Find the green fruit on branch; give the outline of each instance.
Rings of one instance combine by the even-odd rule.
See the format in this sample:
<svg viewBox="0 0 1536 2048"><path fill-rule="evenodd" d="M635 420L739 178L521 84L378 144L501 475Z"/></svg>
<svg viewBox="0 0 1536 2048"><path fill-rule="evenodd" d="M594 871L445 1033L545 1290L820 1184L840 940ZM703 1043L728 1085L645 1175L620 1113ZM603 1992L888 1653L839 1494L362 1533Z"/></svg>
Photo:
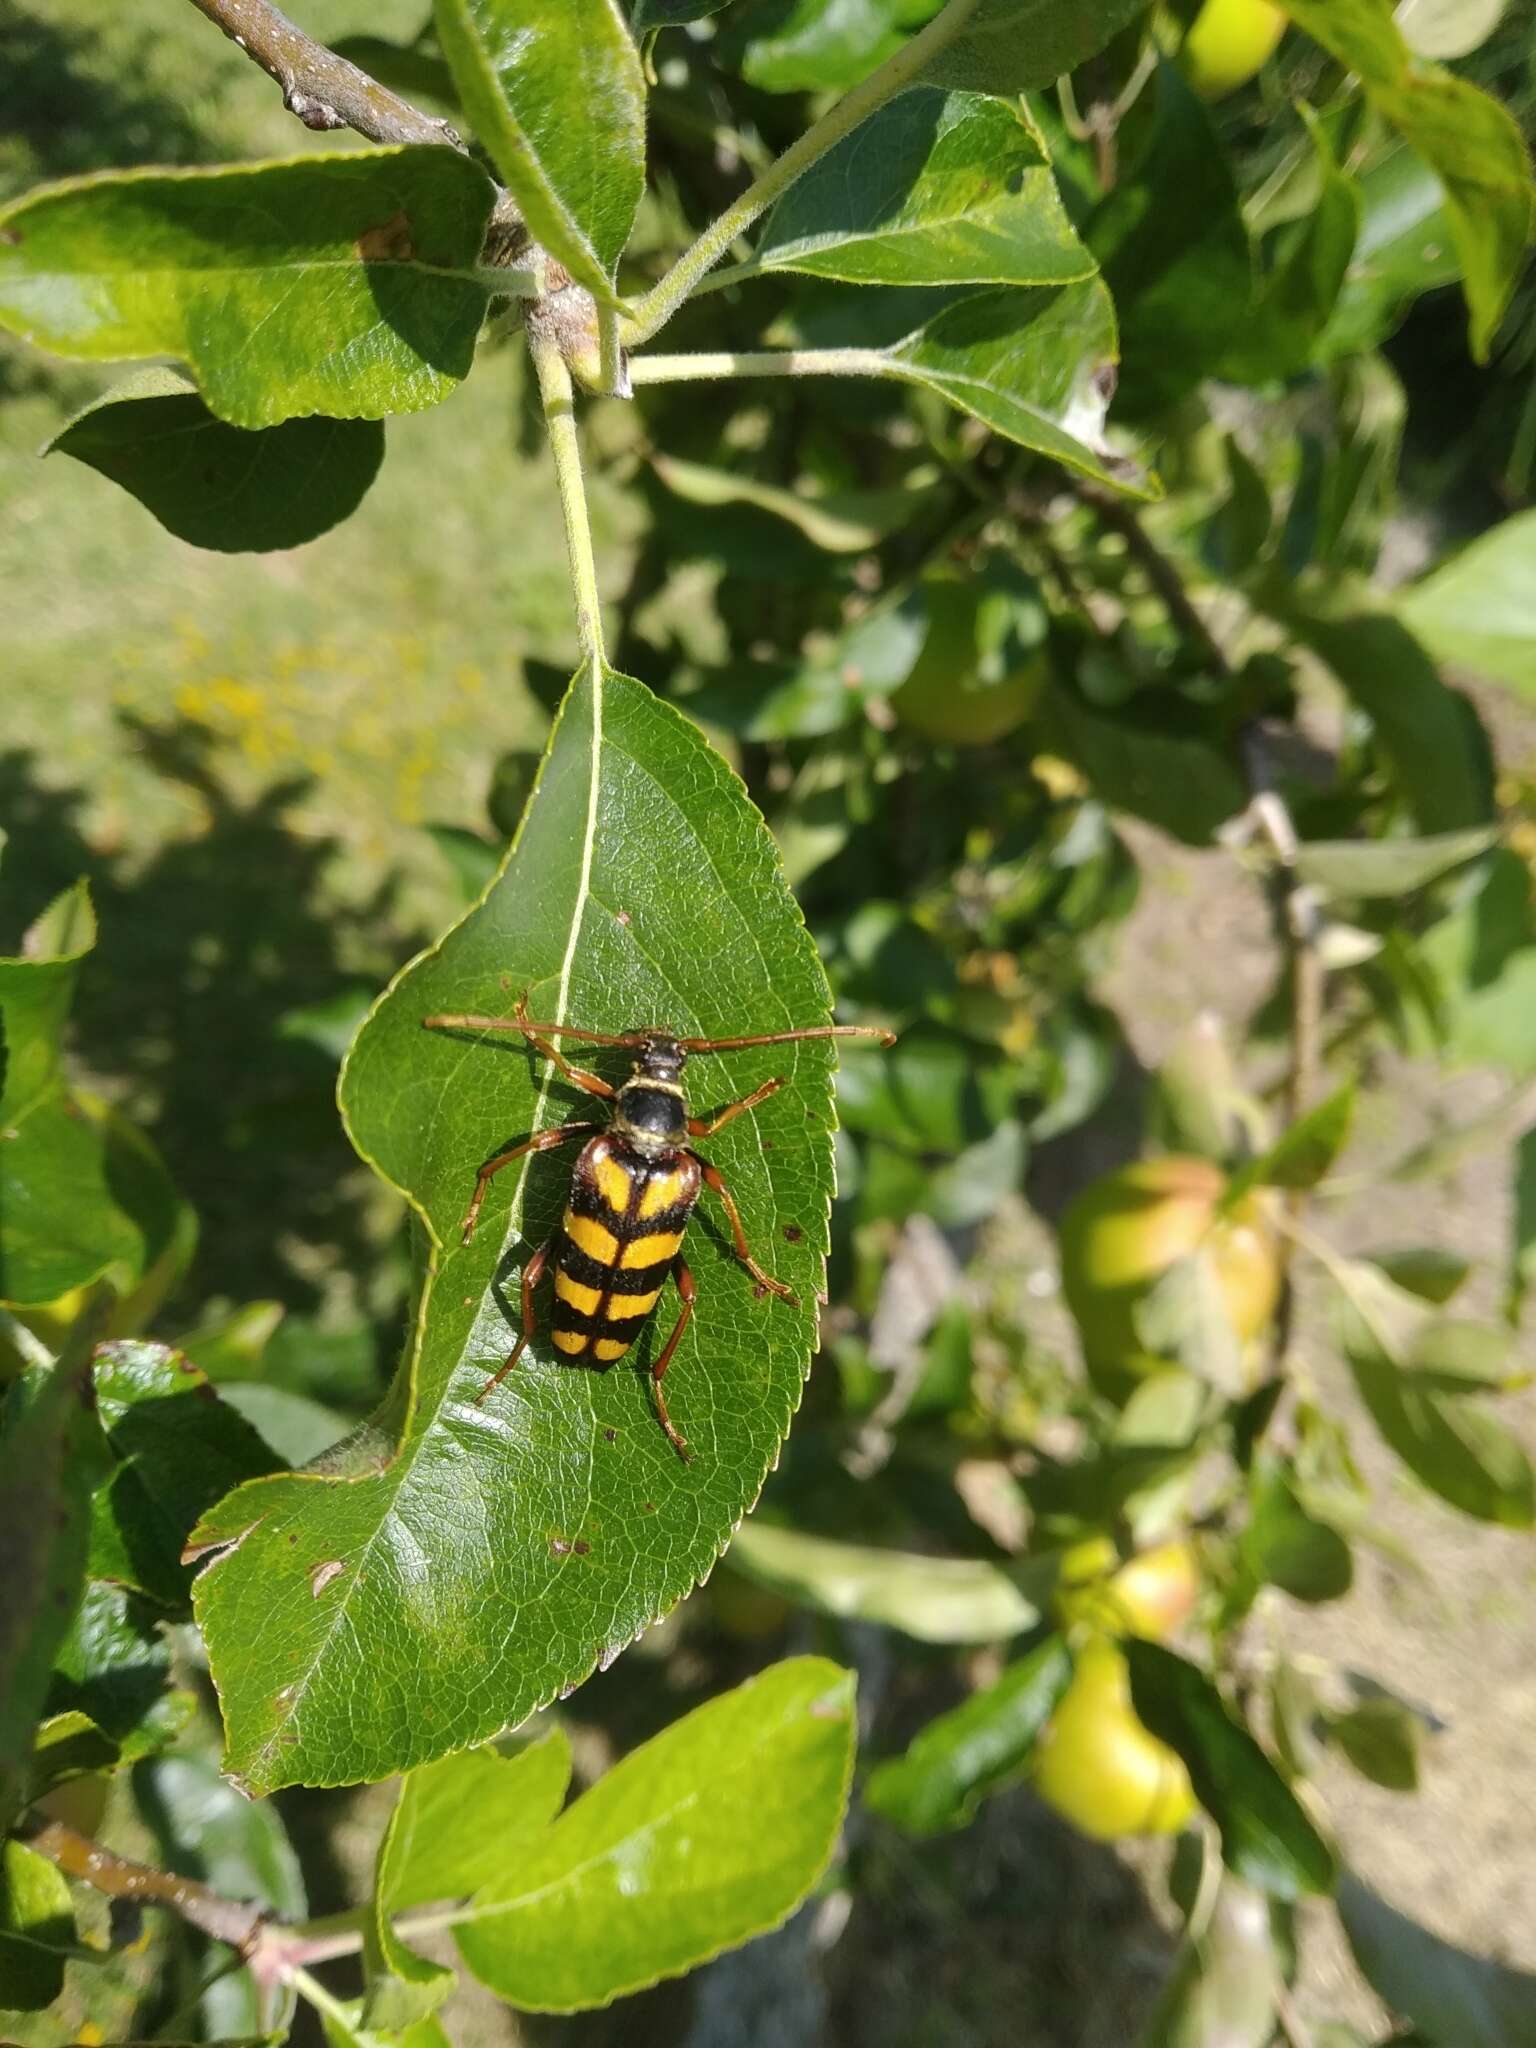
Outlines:
<svg viewBox="0 0 1536 2048"><path fill-rule="evenodd" d="M1060 1243L1064 1292L1080 1331L1087 1370L1095 1385L1111 1399L1125 1400L1143 1378L1180 1361L1148 1349L1137 1327L1136 1310L1159 1279L1178 1261L1200 1251L1209 1258L1222 1302L1238 1339L1253 1352L1255 1383L1260 1371L1256 1341L1272 1322L1280 1297L1282 1270L1276 1233L1262 1193L1246 1196L1225 1213L1220 1206L1227 1182L1219 1167L1199 1157L1171 1155L1135 1163L1095 1181L1071 1204L1061 1222Z"/></svg>
<svg viewBox="0 0 1536 2048"><path fill-rule="evenodd" d="M1192 1816L1197 1806L1186 1769L1174 1751L1151 1735L1133 1711L1127 1663L1112 1641L1094 1636L1077 1652L1073 1678L1042 1736L1033 1782L1041 1797L1083 1832L1099 1840L1177 1832Z"/></svg>
<svg viewBox="0 0 1536 2048"><path fill-rule="evenodd" d="M1284 10L1266 0L1205 0L1185 33L1177 51L1180 68L1196 92L1205 100L1218 100L1248 82L1276 50L1288 23Z"/></svg>

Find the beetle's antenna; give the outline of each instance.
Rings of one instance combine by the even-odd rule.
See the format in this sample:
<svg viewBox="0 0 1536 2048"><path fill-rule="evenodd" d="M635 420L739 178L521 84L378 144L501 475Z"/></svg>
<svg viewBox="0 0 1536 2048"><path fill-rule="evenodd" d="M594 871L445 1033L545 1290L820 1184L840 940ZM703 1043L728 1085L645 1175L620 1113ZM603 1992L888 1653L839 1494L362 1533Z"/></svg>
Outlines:
<svg viewBox="0 0 1536 2048"><path fill-rule="evenodd" d="M605 1034L562 1023L545 1023L521 1017L494 1017L457 1013L432 1015L422 1020L423 1028L515 1031L521 1033L533 1032L548 1036L565 1036L600 1045L636 1048L643 1043L645 1034L634 1032L623 1034Z"/></svg>
<svg viewBox="0 0 1536 2048"><path fill-rule="evenodd" d="M896 1044L896 1033L884 1027L861 1025L829 1025L732 1038L710 1039L678 1039L677 1044L687 1053L704 1053L823 1038L870 1038L887 1047Z"/></svg>

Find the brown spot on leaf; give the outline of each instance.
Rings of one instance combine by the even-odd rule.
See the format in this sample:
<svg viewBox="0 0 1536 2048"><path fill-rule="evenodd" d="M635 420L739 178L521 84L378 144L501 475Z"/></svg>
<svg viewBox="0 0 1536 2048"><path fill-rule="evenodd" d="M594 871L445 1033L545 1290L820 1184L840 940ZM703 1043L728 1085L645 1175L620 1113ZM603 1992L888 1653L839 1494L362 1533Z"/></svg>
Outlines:
<svg viewBox="0 0 1536 2048"><path fill-rule="evenodd" d="M0 229L0 242L7 246L16 247L22 244L24 237L22 231L13 227Z"/></svg>
<svg viewBox="0 0 1536 2048"><path fill-rule="evenodd" d="M583 1556L590 1554L591 1546L586 1540L578 1539L570 1546L576 1555Z"/></svg>
<svg viewBox="0 0 1536 2048"><path fill-rule="evenodd" d="M614 1442L617 1438L617 1430L611 1427L605 1427L603 1431L604 1439L609 1442Z"/></svg>
<svg viewBox="0 0 1536 2048"><path fill-rule="evenodd" d="M355 246L361 262L403 262L413 260L415 252L410 221L405 211L401 210L383 225L365 230L358 238Z"/></svg>
<svg viewBox="0 0 1536 2048"><path fill-rule="evenodd" d="M784 1227L784 1237L789 1243L794 1244L801 1242L804 1234L800 1226L792 1223Z"/></svg>

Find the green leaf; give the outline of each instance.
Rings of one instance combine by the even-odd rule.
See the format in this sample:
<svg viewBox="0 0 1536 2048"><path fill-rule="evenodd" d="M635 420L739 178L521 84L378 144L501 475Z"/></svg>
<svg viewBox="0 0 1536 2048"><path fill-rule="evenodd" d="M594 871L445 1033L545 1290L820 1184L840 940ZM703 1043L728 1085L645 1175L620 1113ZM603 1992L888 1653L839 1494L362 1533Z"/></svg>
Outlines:
<svg viewBox="0 0 1536 2048"><path fill-rule="evenodd" d="M19 1841L6 1840L0 1848L0 2008L38 2011L52 2004L63 1989L65 1960L76 1948L75 1918L67 1880L51 1862Z"/></svg>
<svg viewBox="0 0 1536 2048"><path fill-rule="evenodd" d="M1338 1889L1338 1910L1355 1959L1366 1980L1393 2012L1413 2022L1433 2048L1536 2048L1536 1976L1455 1947L1391 1907L1348 1872Z"/></svg>
<svg viewBox="0 0 1536 2048"><path fill-rule="evenodd" d="M65 1638L56 1651L46 1703L50 1718L87 1720L115 1748L114 1766L134 1762L163 1748L185 1724L196 1701L188 1692L170 1689L171 1653L163 1627L164 1613L124 1588L100 1581L90 1581Z"/></svg>
<svg viewBox="0 0 1536 2048"><path fill-rule="evenodd" d="M982 95L922 89L901 93L818 161L785 195L769 219L754 259L763 270L788 269L859 283L926 285L969 283L1040 285L1075 281L1092 275L1094 264L1065 213L1042 138L1022 110Z"/></svg>
<svg viewBox="0 0 1536 2048"><path fill-rule="evenodd" d="M1518 125L1504 106L1470 83L1413 54L1394 21L1388 0L1283 0L1287 13L1347 69L1354 71L1377 112L1429 161L1444 184L1448 219L1461 262L1474 357L1484 361L1523 264L1532 221L1533 197L1530 162Z"/></svg>
<svg viewBox="0 0 1536 2048"><path fill-rule="evenodd" d="M1284 623L1326 663L1347 692L1369 716L1400 792L1422 831L1437 834L1486 825L1494 813L1488 741L1467 698L1445 685L1419 643L1398 619L1384 613L1360 612L1327 617L1283 606Z"/></svg>
<svg viewBox="0 0 1536 2048"><path fill-rule="evenodd" d="M1508 1297L1513 1313L1518 1316L1532 1287L1536 1285L1536 1126L1522 1134L1516 1145L1513 1169L1510 1264Z"/></svg>
<svg viewBox="0 0 1536 2048"><path fill-rule="evenodd" d="M1329 1268L1340 1290L1339 1339L1361 1395L1382 1437L1426 1487L1469 1515L1507 1526L1526 1528L1536 1523L1536 1476L1518 1440L1480 1407L1458 1393L1447 1393L1436 1366L1433 1338L1427 1355L1422 1348L1436 1323L1422 1303L1363 1261L1339 1261ZM1416 1361L1428 1355L1427 1370Z"/></svg>
<svg viewBox="0 0 1536 2048"><path fill-rule="evenodd" d="M652 470L667 488L691 504L711 507L733 504L751 505L795 526L815 546L831 553L863 553L883 539L888 523L885 517L870 518L872 510L884 514L899 507L909 517L914 508L910 493L869 504L870 494L811 497L742 475L658 453L650 456ZM743 685L738 670L731 671L730 688L739 696Z"/></svg>
<svg viewBox="0 0 1536 2048"><path fill-rule="evenodd" d="M1234 1325L1220 1273L1210 1251L1202 1247L1173 1261L1134 1304L1130 1315L1137 1339L1149 1354L1176 1364L1233 1400L1249 1391L1243 1344Z"/></svg>
<svg viewBox="0 0 1536 2048"><path fill-rule="evenodd" d="M937 1557L852 1544L755 1521L740 1529L729 1551L733 1567L781 1596L839 1618L881 1623L922 1641L945 1643L990 1642L1021 1634L1039 1622L1039 1611L1005 1572L986 1561Z"/></svg>
<svg viewBox="0 0 1536 2048"><path fill-rule="evenodd" d="M855 1745L854 1678L821 1658L790 1659L681 1718L621 1761L558 1818L535 1846L521 1846L499 1876L480 1889L454 1933L467 1966L499 1996L527 2010L568 2011L599 2005L686 1970L782 1922L810 1889L828 1861L843 1817Z"/></svg>
<svg viewBox="0 0 1536 2048"><path fill-rule="evenodd" d="M931 61L923 75L926 82L1008 96L1048 86L1095 55L1143 11L1143 0L1040 0L981 0L960 33Z"/></svg>
<svg viewBox="0 0 1536 2048"><path fill-rule="evenodd" d="M636 33L668 26L680 25L705 18L729 4L729 0L633 0L632 20Z"/></svg>
<svg viewBox="0 0 1536 2048"><path fill-rule="evenodd" d="M54 1658L81 1598L88 1541L91 1488L100 1480L103 1461L99 1433L82 1406L92 1333L79 1330L58 1365L48 1372L29 1372L11 1384L0 1410L0 1829L9 1825L16 1809Z"/></svg>
<svg viewBox="0 0 1536 2048"><path fill-rule="evenodd" d="M358 1149L417 1206L433 1249L410 1350L379 1426L339 1449L328 1469L252 1482L204 1518L197 1542L239 1545L203 1572L194 1592L226 1718L230 1768L254 1786L372 1780L492 1736L608 1662L709 1571L778 1455L814 1345L832 1184L831 1048L823 1041L696 1059L688 1072L696 1105L713 1108L780 1074L788 1084L703 1147L734 1191L751 1244L802 1304L755 1298L707 1193L687 1243L699 1304L666 1379L669 1408L696 1455L684 1465L661 1434L644 1372L678 1313L670 1286L635 1354L607 1373L566 1363L541 1334L514 1374L481 1405L476 1399L510 1347L520 1269L560 1218L571 1156L535 1159L496 1182L472 1245L461 1249L458 1231L479 1163L527 1132L602 1110L569 1090L512 1032L472 1041L421 1028L425 1016L470 1009L510 1015L514 992L528 988L533 1011L615 1031L651 1022L692 1037L816 1026L828 1016L826 981L765 829L736 778L688 721L629 678L583 671L568 695L514 849L484 901L396 981L356 1040L342 1077L343 1111ZM623 1057L594 1052L594 1063L622 1074Z"/></svg>
<svg viewBox="0 0 1536 2048"><path fill-rule="evenodd" d="M483 171L452 149L416 146L220 169L113 173L46 187L0 212L0 324L65 357L102 361L166 355L188 366L212 412L236 426L257 430L300 415L372 419L438 404L467 375L489 294L475 273L495 191Z"/></svg>
<svg viewBox="0 0 1536 2048"><path fill-rule="evenodd" d="M759 0L744 6L737 0L722 33L723 55L739 65L743 78L757 89L772 93L845 90L903 46L905 28L921 20L928 9L920 0L847 0Z"/></svg>
<svg viewBox="0 0 1536 2048"><path fill-rule="evenodd" d="M45 452L70 455L126 489L170 532L194 545L223 552L258 551L297 547L330 529L353 512L373 481L384 455L383 425L372 420L293 419L259 431L235 427L216 418L186 379L171 371L151 369L137 374L87 405L50 441Z"/></svg>
<svg viewBox="0 0 1536 2048"><path fill-rule="evenodd" d="M1253 1189L1260 1186L1306 1191L1315 1187L1330 1173L1348 1140L1353 1122L1356 1099L1354 1083L1348 1083L1304 1114L1281 1135L1274 1145L1233 1174L1222 1197L1223 1207L1230 1209Z"/></svg>
<svg viewBox="0 0 1536 2048"><path fill-rule="evenodd" d="M1356 181L1362 213L1353 256L1328 325L1317 346L1317 359L1342 364L1360 352L1376 347L1394 331L1412 302L1427 291L1455 282L1461 273L1446 212L1444 187L1418 153L1400 144L1368 167Z"/></svg>
<svg viewBox="0 0 1536 2048"><path fill-rule="evenodd" d="M1438 659L1477 673L1536 698L1536 589L1530 566L1536 558L1536 511L1525 511L1498 524L1397 598L1397 614Z"/></svg>
<svg viewBox="0 0 1536 2048"><path fill-rule="evenodd" d="M1304 372L1327 328L1350 270L1361 220L1361 202L1356 182L1340 171L1326 130L1307 108L1301 107L1316 157L1319 190L1316 203L1304 217L1277 230L1265 258L1251 313L1221 361L1219 375L1231 381L1251 383L1285 380Z"/></svg>
<svg viewBox="0 0 1536 2048"><path fill-rule="evenodd" d="M926 1724L902 1756L877 1765L864 1787L864 1804L908 1833L923 1836L966 1825L985 1796L1011 1780L1028 1764L1039 1736L1070 1681L1073 1667L1063 1639L1053 1635L958 1707Z"/></svg>
<svg viewBox="0 0 1536 2048"><path fill-rule="evenodd" d="M1411 1793L1419 1784L1419 1718L1401 1702L1388 1697L1366 1698L1349 1711L1328 1717L1329 1734L1359 1773L1388 1790Z"/></svg>
<svg viewBox="0 0 1536 2048"><path fill-rule="evenodd" d="M1439 1247L1413 1246L1373 1252L1370 1260L1399 1286L1429 1302L1442 1304L1452 1298L1467 1281L1473 1269L1470 1260Z"/></svg>
<svg viewBox="0 0 1536 2048"><path fill-rule="evenodd" d="M1491 825L1417 838L1347 841L1308 841L1298 847L1295 866L1302 878L1335 897L1395 898L1423 888L1491 848L1499 838L1498 826Z"/></svg>
<svg viewBox="0 0 1536 2048"><path fill-rule="evenodd" d="M0 1302L24 1307L47 1304L109 1272L123 1292L139 1277L153 1252L144 1232L119 1199L126 1178L141 1193L138 1153L149 1151L137 1138L125 1139L108 1112L68 1097L60 1048L80 963L95 944L96 928L87 888L82 881L55 900L26 935L20 957L0 959L0 1040L6 1055L0 1092L0 1230Z"/></svg>
<svg viewBox="0 0 1536 2048"><path fill-rule="evenodd" d="M1331 1891L1336 1877L1333 1854L1282 1777L1247 1729L1234 1719L1210 1679L1192 1664L1152 1642L1128 1638L1121 1646L1129 1662L1134 1709L1151 1733L1177 1751L1188 1769L1197 1798L1216 1822L1222 1837L1224 1862L1235 1874L1273 1896L1285 1899Z"/></svg>
<svg viewBox="0 0 1536 2048"><path fill-rule="evenodd" d="M1270 2048L1283 1981L1268 1898L1226 1872L1222 1877L1208 1921L1186 1939L1139 2048Z"/></svg>
<svg viewBox="0 0 1536 2048"><path fill-rule="evenodd" d="M1061 286L1029 289L996 288L959 297L883 352L891 375L933 391L1006 438L1120 490L1144 497L1154 494L1133 463L1110 452L1104 441L1106 411L1118 355L1114 310L1103 284L1095 278Z"/></svg>
<svg viewBox="0 0 1536 2048"><path fill-rule="evenodd" d="M1153 118L1142 153L1125 170L1088 222L1086 236L1111 294L1120 327L1124 366L1117 402L1120 412L1135 419L1162 412L1215 371L1235 337L1242 332L1254 290L1252 253L1227 155L1217 138L1210 115L1171 64L1159 65Z"/></svg>
<svg viewBox="0 0 1536 2048"><path fill-rule="evenodd" d="M1245 808L1249 795L1239 770L1188 706L1151 691L1110 712L1091 707L1071 684L1056 682L1041 702L1055 748L1081 769L1105 804L1150 821L1188 845L1208 845L1219 828Z"/></svg>
<svg viewBox="0 0 1536 2048"><path fill-rule="evenodd" d="M372 1901L365 1929L369 1982L362 2012L367 2025L388 2029L406 2025L441 2002L453 1985L454 1973L415 1954L394 1931L389 1915L412 1905L461 1898L496 1880L511 1856L526 1853L554 1819L564 1802L571 1771L570 1744L559 1729L508 1758L490 1750L469 1750L408 1774L379 1848Z"/></svg>
<svg viewBox="0 0 1536 2048"><path fill-rule="evenodd" d="M247 1421L221 1400L203 1373L181 1354L164 1345L141 1341L99 1346L95 1371L97 1410L116 1467L93 1501L90 1573L144 1594L181 1617L189 1614L190 1571L183 1561L183 1547L200 1517L240 1482L277 1469L280 1462Z"/></svg>
<svg viewBox="0 0 1536 2048"><path fill-rule="evenodd" d="M1252 1492L1249 1521L1239 1540L1241 1556L1258 1581L1275 1585L1295 1599L1318 1604L1344 1596L1353 1582L1353 1560L1349 1545L1335 1529L1307 1512L1284 1470L1275 1466L1258 1477Z"/></svg>
<svg viewBox="0 0 1536 2048"><path fill-rule="evenodd" d="M645 183L645 81L635 47L615 0L434 0L439 37L457 85L462 105L538 241L585 287L606 303L617 305L614 283L619 258L629 238Z"/></svg>

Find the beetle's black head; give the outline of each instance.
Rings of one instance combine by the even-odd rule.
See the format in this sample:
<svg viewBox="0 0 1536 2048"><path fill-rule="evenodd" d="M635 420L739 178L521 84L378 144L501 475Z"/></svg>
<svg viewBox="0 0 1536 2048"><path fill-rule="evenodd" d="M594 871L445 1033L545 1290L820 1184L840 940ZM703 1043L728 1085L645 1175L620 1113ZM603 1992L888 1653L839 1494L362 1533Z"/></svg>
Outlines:
<svg viewBox="0 0 1536 2048"><path fill-rule="evenodd" d="M653 1031L644 1034L638 1059L634 1063L633 1073L636 1078L675 1084L679 1081L687 1056L677 1039L668 1033Z"/></svg>

